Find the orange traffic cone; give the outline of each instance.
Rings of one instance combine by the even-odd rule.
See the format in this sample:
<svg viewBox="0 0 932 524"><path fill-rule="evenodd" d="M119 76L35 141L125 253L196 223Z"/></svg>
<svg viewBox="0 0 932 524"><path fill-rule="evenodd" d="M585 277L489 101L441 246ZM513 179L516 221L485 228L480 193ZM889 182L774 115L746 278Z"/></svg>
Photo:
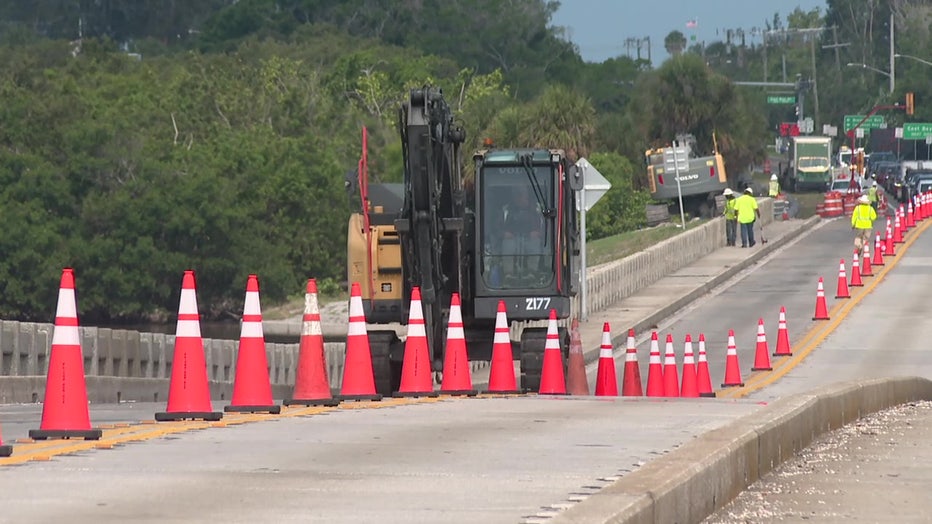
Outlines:
<svg viewBox="0 0 932 524"><path fill-rule="evenodd" d="M586 373L581 340L578 328L578 320L574 318L571 323L570 336L570 344L567 362L567 385L568 395L586 396L590 394Z"/></svg>
<svg viewBox="0 0 932 524"><path fill-rule="evenodd" d="M73 269L65 268L62 273L48 370L40 429L28 431L29 437L38 440L50 438L82 438L93 441L102 437L102 429L92 429L90 423L86 383L76 306L75 287Z"/></svg>
<svg viewBox="0 0 932 524"><path fill-rule="evenodd" d="M871 255L868 241L864 243L863 250L863 256L861 259L861 265L860 272L862 277L868 277L873 276L872 270L871 259Z"/></svg>
<svg viewBox="0 0 932 524"><path fill-rule="evenodd" d="M475 396L478 392L472 386L467 349L461 311L460 297L458 293L453 293L451 299L451 306L449 315L445 353L445 358L440 393L447 395L458 395Z"/></svg>
<svg viewBox="0 0 932 524"><path fill-rule="evenodd" d="M823 278L819 277L817 292L815 312L812 320L829 320L829 316L824 291Z"/></svg>
<svg viewBox="0 0 932 524"><path fill-rule="evenodd" d="M487 393L502 394L517 394L521 393L517 386L516 377L505 302L500 299L498 306L496 317L492 357Z"/></svg>
<svg viewBox="0 0 932 524"><path fill-rule="evenodd" d="M903 213L902 205L894 218L893 241L896 245L897 244L903 243L903 221L902 217Z"/></svg>
<svg viewBox="0 0 932 524"><path fill-rule="evenodd" d="M419 286L414 286L411 292L411 299L407 329L400 386L399 391L393 394L394 397L435 397L440 394L434 390L430 356Z"/></svg>
<svg viewBox="0 0 932 524"><path fill-rule="evenodd" d="M263 329L257 275L249 274L247 281L244 309L231 404L223 409L227 412L238 412L279 414L282 406L274 404L268 370L268 364Z"/></svg>
<svg viewBox="0 0 932 524"><path fill-rule="evenodd" d="M562 351L560 344L556 320L556 314L555 310L551 309L549 319L545 345L540 386L538 393L542 395L564 395L567 393L564 373Z"/></svg>
<svg viewBox="0 0 932 524"><path fill-rule="evenodd" d="M675 355L673 344L672 334L668 334L666 340L665 345L664 366L663 371L664 397L680 397L679 384L679 380Z"/></svg>
<svg viewBox="0 0 932 524"><path fill-rule="evenodd" d="M884 266L884 259L883 261L884 250L882 247L880 233L876 233L874 249L872 265L875 266L880 267Z"/></svg>
<svg viewBox="0 0 932 524"><path fill-rule="evenodd" d="M772 370L770 359L769 348L766 338L763 319L760 317L758 327L755 360L752 371L767 371Z"/></svg>
<svg viewBox="0 0 932 524"><path fill-rule="evenodd" d="M915 219L913 205L912 201L907 203L906 220L906 229L908 230L915 227Z"/></svg>
<svg viewBox="0 0 932 524"><path fill-rule="evenodd" d="M687 334L685 338L684 351L683 372L681 388L681 397L699 397L697 370L693 351L691 335Z"/></svg>
<svg viewBox="0 0 932 524"><path fill-rule="evenodd" d="M792 356L786 320L786 316L785 307L781 306L779 317L777 342L775 351L772 356Z"/></svg>
<svg viewBox="0 0 932 524"><path fill-rule="evenodd" d="M618 396L617 379L616 375L615 362L613 355L613 347L611 339L610 325L607 321L603 326L602 340L600 348L600 353L595 390L595 396Z"/></svg>
<svg viewBox="0 0 932 524"><path fill-rule="evenodd" d="M629 329L627 338L625 362L622 393L623 396L643 396L643 391L641 378L637 356L637 349L635 345L635 333L633 329Z"/></svg>
<svg viewBox="0 0 932 524"><path fill-rule="evenodd" d="M733 330L729 330L728 336L725 377L721 387L743 387L744 385L741 376L734 334Z"/></svg>
<svg viewBox="0 0 932 524"><path fill-rule="evenodd" d="M648 397L664 397L664 391L663 368L661 360L658 337L656 331L652 332L649 355L649 364L647 388L646 393Z"/></svg>
<svg viewBox="0 0 932 524"><path fill-rule="evenodd" d="M354 282L351 287L351 292L349 310L349 323L347 335L342 384L340 394L336 397L340 400L353 400L358 401L367 400L378 401L382 400L382 396L376 392L372 360L361 295L361 289L358 282Z"/></svg>
<svg viewBox="0 0 932 524"><path fill-rule="evenodd" d="M12 445L3 445L2 432L0 432L0 457L8 457L12 455Z"/></svg>
<svg viewBox="0 0 932 524"><path fill-rule="evenodd" d="M886 230L885 243L885 247L884 256L896 256L895 249L895 240L892 231L891 227L888 222L888 225Z"/></svg>
<svg viewBox="0 0 932 524"><path fill-rule="evenodd" d="M697 385L700 397L715 397L716 395L712 387L706 351L704 334L699 333L698 350L697 375Z"/></svg>
<svg viewBox="0 0 932 524"><path fill-rule="evenodd" d="M176 331L169 393L166 411L155 414L155 421L172 421L190 419L202 419L206 421L216 421L222 419L223 413L212 411L207 369L196 298L195 272L189 270L184 272Z"/></svg>
<svg viewBox="0 0 932 524"><path fill-rule="evenodd" d="M282 401L285 406L297 405L310 406L335 406L339 404L339 400L333 398L328 375L317 293L316 279L309 279L306 286L305 303L294 389L292 398Z"/></svg>
<svg viewBox="0 0 932 524"><path fill-rule="evenodd" d="M863 283L861 277L859 261L859 256L857 250L853 253L852 264L852 272L850 286L853 287L863 287Z"/></svg>
<svg viewBox="0 0 932 524"><path fill-rule="evenodd" d="M848 289L845 265L844 259L841 259L840 261L837 285L836 299L845 298L850 298L850 294Z"/></svg>

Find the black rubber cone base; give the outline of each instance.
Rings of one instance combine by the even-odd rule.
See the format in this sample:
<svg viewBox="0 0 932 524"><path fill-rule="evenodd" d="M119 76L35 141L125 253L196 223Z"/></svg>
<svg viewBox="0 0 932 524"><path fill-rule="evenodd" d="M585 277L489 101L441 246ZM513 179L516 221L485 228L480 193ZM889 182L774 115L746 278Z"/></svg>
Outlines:
<svg viewBox="0 0 932 524"><path fill-rule="evenodd" d="M364 394L360 395L339 395L334 397L341 401L381 401L383 398L383 396L379 394L367 395Z"/></svg>
<svg viewBox="0 0 932 524"><path fill-rule="evenodd" d="M229 405L224 408L224 412L237 413L257 413L280 414L281 410L281 405L267 405L263 406L253 405L245 405L237 406Z"/></svg>
<svg viewBox="0 0 932 524"><path fill-rule="evenodd" d="M396 392L392 394L392 398L419 398L421 397L434 398L438 397L440 393L437 391L429 391L425 392Z"/></svg>
<svg viewBox="0 0 932 524"><path fill-rule="evenodd" d="M785 356L789 357L793 355L793 353L791 352L789 353L773 353L772 356L775 357L781 357Z"/></svg>
<svg viewBox="0 0 932 524"><path fill-rule="evenodd" d="M82 438L86 440L99 440L102 436L102 429L78 430L39 430L29 430L28 436L34 440L61 439Z"/></svg>
<svg viewBox="0 0 932 524"><path fill-rule="evenodd" d="M716 397L716 393L714 392L708 392L704 393L700 393L700 397L709 398L714 398Z"/></svg>
<svg viewBox="0 0 932 524"><path fill-rule="evenodd" d="M486 390L480 394L487 395L521 395L525 393L525 392L518 390L508 390L498 391Z"/></svg>
<svg viewBox="0 0 932 524"><path fill-rule="evenodd" d="M211 421L217 421L221 420L223 416L223 412L163 412L155 414L155 420L159 422L168 421L198 420Z"/></svg>
<svg viewBox="0 0 932 524"><path fill-rule="evenodd" d="M460 390L440 391L439 394L447 396L467 396L472 397L478 395L478 390L473 389L471 390Z"/></svg>
<svg viewBox="0 0 932 524"><path fill-rule="evenodd" d="M751 367L752 371L771 371L774 369L771 367Z"/></svg>
<svg viewBox="0 0 932 524"><path fill-rule="evenodd" d="M724 388L737 387L744 387L745 385L743 382L742 383L734 384L723 384L720 386Z"/></svg>
<svg viewBox="0 0 932 524"><path fill-rule="evenodd" d="M305 407L315 406L334 407L340 405L340 400L335 398L327 398L325 399L286 399L282 402L284 406L307 406Z"/></svg>
<svg viewBox="0 0 932 524"><path fill-rule="evenodd" d="M8 457L12 455L12 446L8 445L0 445L0 457Z"/></svg>

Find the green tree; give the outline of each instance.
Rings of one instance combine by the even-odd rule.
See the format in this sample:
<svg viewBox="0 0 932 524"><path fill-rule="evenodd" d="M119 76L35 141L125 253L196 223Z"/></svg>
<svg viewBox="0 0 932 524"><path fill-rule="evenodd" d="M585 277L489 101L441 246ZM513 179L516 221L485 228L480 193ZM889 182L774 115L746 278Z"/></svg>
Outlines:
<svg viewBox="0 0 932 524"><path fill-rule="evenodd" d="M687 40L684 34L677 30L672 30L664 39L664 47L669 54L674 57L680 55L686 48L687 44Z"/></svg>

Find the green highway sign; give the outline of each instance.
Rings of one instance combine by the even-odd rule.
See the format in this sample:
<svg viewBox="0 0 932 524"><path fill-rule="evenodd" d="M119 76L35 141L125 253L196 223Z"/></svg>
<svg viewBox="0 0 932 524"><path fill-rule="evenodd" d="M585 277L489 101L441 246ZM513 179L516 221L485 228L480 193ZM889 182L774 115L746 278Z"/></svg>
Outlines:
<svg viewBox="0 0 932 524"><path fill-rule="evenodd" d="M932 123L905 123L903 126L903 139L910 140L921 140L932 135Z"/></svg>
<svg viewBox="0 0 932 524"><path fill-rule="evenodd" d="M844 115L844 130L846 133L851 130L860 122L865 119L865 115ZM860 127L865 129L880 128L884 123L884 119L882 115L873 115L865 121Z"/></svg>
<svg viewBox="0 0 932 524"><path fill-rule="evenodd" d="M796 104L796 97L793 95L785 96L771 95L767 97L767 104Z"/></svg>

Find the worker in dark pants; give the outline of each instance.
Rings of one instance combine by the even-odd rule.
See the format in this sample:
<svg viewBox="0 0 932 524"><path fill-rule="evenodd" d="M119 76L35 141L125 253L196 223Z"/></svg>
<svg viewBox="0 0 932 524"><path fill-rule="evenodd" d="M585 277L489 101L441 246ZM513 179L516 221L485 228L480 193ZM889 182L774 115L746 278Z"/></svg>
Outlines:
<svg viewBox="0 0 932 524"><path fill-rule="evenodd" d="M744 189L744 194L735 200L735 207L737 214L737 220L740 225L741 230L742 248L751 247L756 245L753 228L757 218L760 218L760 213L757 202L753 195L753 191L751 187Z"/></svg>
<svg viewBox="0 0 932 524"><path fill-rule="evenodd" d="M725 202L723 215L725 220L726 238L726 246L736 246L737 224L737 213L735 207L735 203L736 201L734 192L730 188L726 188L723 193L725 197Z"/></svg>

